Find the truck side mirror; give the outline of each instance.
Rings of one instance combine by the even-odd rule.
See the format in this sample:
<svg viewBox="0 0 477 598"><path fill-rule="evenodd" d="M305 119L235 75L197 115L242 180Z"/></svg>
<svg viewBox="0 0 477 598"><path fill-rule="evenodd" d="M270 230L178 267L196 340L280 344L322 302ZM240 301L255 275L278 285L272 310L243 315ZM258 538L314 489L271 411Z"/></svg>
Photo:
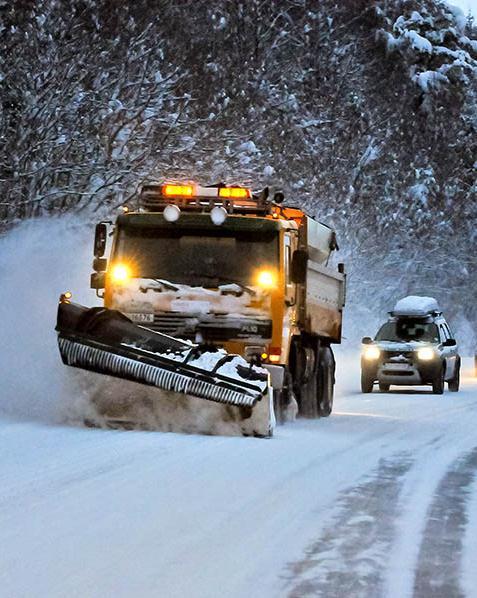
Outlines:
<svg viewBox="0 0 477 598"><path fill-rule="evenodd" d="M103 272L107 270L107 259L105 258L96 257L93 261L93 270L96 272Z"/></svg>
<svg viewBox="0 0 477 598"><path fill-rule="evenodd" d="M306 282L307 267L308 261L309 256L307 250L295 250L292 257L290 272L290 277L293 283L302 284Z"/></svg>
<svg viewBox="0 0 477 598"><path fill-rule="evenodd" d="M371 344L373 343L373 339L372 341L371 337L363 337L362 340L362 344L367 345Z"/></svg>
<svg viewBox="0 0 477 598"><path fill-rule="evenodd" d="M90 288L98 290L100 289L104 289L105 287L105 277L106 273L104 272L94 272L91 274L90 283Z"/></svg>
<svg viewBox="0 0 477 598"><path fill-rule="evenodd" d="M105 223L101 222L96 225L95 233L94 246L94 257L100 258L104 255L106 247L107 235L107 227Z"/></svg>

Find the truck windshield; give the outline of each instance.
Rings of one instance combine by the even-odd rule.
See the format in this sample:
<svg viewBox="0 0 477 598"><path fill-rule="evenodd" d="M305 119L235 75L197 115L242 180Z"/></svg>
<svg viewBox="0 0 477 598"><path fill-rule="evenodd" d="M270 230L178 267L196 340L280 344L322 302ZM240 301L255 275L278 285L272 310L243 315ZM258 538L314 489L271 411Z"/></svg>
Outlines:
<svg viewBox="0 0 477 598"><path fill-rule="evenodd" d="M267 268L276 269L278 265L278 237L276 232L257 233L220 230L175 230L132 227L119 229L114 259L127 261L133 265L134 275L139 278L164 279L173 282L196 286L213 287L228 281L251 285L258 269Z"/></svg>
<svg viewBox="0 0 477 598"><path fill-rule="evenodd" d="M416 319L409 318L409 319L398 320L394 322L387 322L381 327L376 336L376 341L388 341L407 342L412 341L439 342L439 336L438 329L436 324Z"/></svg>

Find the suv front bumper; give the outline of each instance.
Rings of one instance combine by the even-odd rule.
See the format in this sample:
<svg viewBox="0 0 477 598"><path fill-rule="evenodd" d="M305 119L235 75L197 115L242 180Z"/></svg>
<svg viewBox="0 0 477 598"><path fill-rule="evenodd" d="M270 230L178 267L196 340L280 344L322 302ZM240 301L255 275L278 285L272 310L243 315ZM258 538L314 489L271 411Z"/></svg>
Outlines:
<svg viewBox="0 0 477 598"><path fill-rule="evenodd" d="M418 385L431 384L433 380L437 377L442 367L441 359L437 358L429 362L408 361L406 362L385 362L381 361L373 365L366 363L362 363L362 368L365 373L380 383L396 385Z"/></svg>

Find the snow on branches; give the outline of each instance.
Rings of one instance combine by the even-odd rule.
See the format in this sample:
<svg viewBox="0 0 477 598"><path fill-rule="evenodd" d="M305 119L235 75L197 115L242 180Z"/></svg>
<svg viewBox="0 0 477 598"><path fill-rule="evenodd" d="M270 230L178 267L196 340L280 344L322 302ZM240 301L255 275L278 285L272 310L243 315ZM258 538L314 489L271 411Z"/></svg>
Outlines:
<svg viewBox="0 0 477 598"><path fill-rule="evenodd" d="M451 7L444 3L426 2L419 2L415 0L398 1L389 13L379 8L376 9L380 18L382 27L377 31L377 38L384 43L388 55L399 54L407 67L410 79L415 83L423 94L429 94L450 91L456 92L468 86L472 78L477 78L477 43L465 34L466 20L459 9ZM433 105L427 101L423 101L423 108L430 109ZM395 12L402 12L398 17L394 19Z"/></svg>

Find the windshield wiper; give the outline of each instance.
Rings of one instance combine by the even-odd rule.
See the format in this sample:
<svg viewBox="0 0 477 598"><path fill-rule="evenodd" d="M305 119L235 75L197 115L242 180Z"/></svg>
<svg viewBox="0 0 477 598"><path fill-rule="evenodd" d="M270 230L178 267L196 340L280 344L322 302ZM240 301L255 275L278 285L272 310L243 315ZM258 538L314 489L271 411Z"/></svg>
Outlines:
<svg viewBox="0 0 477 598"><path fill-rule="evenodd" d="M166 280L146 277L144 280L150 280L161 285L166 288L173 291L178 291L180 287L178 287ZM145 292L150 289L151 290L159 290L157 287L149 285L141 285L139 289Z"/></svg>
<svg viewBox="0 0 477 598"><path fill-rule="evenodd" d="M191 274L200 278L204 278L208 280L217 280L218 283L229 284L235 284L241 288L242 290L246 292L252 296L256 296L256 291L239 281L231 278L214 275L202 274L204 273L191 272Z"/></svg>

